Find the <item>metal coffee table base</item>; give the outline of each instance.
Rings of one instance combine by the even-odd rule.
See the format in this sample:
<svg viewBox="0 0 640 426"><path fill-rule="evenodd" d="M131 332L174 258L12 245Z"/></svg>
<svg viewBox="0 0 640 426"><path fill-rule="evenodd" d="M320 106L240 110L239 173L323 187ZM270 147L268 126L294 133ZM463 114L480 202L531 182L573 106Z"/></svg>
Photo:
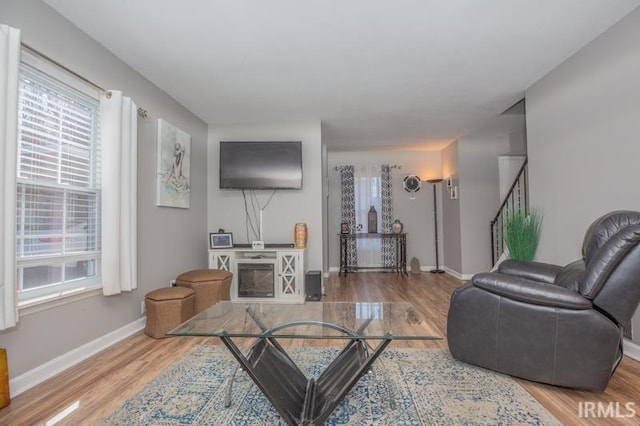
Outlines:
<svg viewBox="0 0 640 426"><path fill-rule="evenodd" d="M257 338L246 357L229 336L221 335L220 338L240 364L241 368L245 370L288 425L320 425L326 420L357 381L365 374L391 341L390 335L371 351L365 340L358 338L349 339L345 347L317 379L307 379L287 353L278 343L274 337ZM322 324L334 328L334 324Z"/></svg>

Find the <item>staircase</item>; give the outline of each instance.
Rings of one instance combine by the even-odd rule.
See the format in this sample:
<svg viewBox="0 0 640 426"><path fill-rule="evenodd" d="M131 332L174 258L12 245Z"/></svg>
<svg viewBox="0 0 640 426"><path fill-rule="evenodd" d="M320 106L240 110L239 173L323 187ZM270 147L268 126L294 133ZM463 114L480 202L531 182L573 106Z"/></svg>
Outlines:
<svg viewBox="0 0 640 426"><path fill-rule="evenodd" d="M504 246L503 235L504 221L508 214L515 209L524 209L525 213L529 211L527 179L527 168L528 160L526 157L504 199L501 204L496 215L490 223L491 239L491 247L492 265L495 265L496 262L504 252Z"/></svg>

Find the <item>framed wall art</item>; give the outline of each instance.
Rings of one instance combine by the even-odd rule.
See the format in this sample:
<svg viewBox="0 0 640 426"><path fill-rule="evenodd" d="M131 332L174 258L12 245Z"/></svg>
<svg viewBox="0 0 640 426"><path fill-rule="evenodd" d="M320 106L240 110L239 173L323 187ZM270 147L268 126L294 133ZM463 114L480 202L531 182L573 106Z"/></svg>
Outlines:
<svg viewBox="0 0 640 426"><path fill-rule="evenodd" d="M189 134L160 118L158 122L157 147L157 197L156 204L160 206L182 208L190 208L190 171L191 139Z"/></svg>

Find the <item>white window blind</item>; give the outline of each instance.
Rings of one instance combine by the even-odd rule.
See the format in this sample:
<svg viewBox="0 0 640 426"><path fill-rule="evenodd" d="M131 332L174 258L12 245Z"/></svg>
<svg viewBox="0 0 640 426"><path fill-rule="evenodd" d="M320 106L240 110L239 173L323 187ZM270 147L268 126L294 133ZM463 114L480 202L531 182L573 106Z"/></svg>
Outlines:
<svg viewBox="0 0 640 426"><path fill-rule="evenodd" d="M100 283L100 189L99 104L98 100L25 63L21 63L19 83L16 242L18 293L20 302L52 298Z"/></svg>

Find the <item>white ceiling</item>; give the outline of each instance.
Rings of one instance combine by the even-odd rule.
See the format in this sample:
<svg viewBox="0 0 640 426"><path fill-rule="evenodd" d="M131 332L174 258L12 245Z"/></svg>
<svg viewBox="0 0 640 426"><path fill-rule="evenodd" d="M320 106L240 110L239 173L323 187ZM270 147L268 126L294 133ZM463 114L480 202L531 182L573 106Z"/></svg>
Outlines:
<svg viewBox="0 0 640 426"><path fill-rule="evenodd" d="M55 9L210 125L322 120L324 141L331 150L354 150L383 147L418 147L436 150L482 125L522 98L524 90L639 5L639 0L185 0L44 0Z"/></svg>

